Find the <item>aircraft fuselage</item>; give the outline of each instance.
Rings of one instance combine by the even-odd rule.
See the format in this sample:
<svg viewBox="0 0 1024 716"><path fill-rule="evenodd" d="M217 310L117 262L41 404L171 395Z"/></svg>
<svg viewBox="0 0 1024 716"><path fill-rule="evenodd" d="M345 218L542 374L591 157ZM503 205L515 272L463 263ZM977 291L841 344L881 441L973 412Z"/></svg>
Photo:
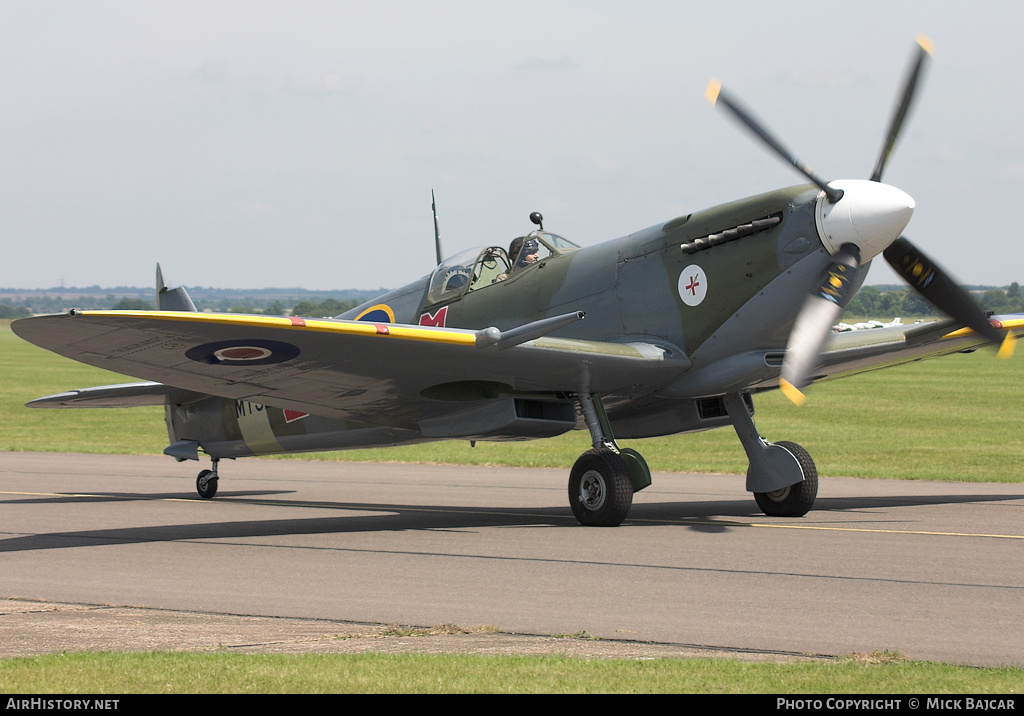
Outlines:
<svg viewBox="0 0 1024 716"><path fill-rule="evenodd" d="M430 275L344 313L338 318L477 329L493 326L502 330L573 311L585 311L587 318L558 331L554 336L586 340L654 343L681 359L686 368L672 375L636 376L632 382L602 396L615 433L623 438L670 434L729 425L720 395L752 381L777 379L781 352L807 290L819 277L830 258L815 229L814 209L818 191L812 186L799 186L759 195L674 219L622 238L552 256L507 277L432 303L429 299ZM309 416L288 420L282 409L211 397L203 406L168 407L168 427L173 442L202 434L205 451L221 457L401 444L448 437L409 427ZM506 400L511 407L508 433L484 439L520 439L550 436L579 426L569 401L540 402L525 408L522 397L481 395L479 400ZM539 420L523 420L521 413L542 413Z"/></svg>

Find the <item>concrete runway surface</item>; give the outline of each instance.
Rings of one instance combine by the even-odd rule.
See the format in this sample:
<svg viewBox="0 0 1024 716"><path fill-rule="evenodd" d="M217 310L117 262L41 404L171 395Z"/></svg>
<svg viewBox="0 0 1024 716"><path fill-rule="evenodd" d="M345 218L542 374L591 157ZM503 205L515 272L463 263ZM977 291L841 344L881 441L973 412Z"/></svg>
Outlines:
<svg viewBox="0 0 1024 716"><path fill-rule="evenodd" d="M228 649L259 651L435 650L486 653L561 653L600 656L724 655L739 658L825 657L893 650L910 658L983 666L1024 664L1024 485L921 482L822 478L816 508L803 519L767 518L758 511L740 476L656 473L653 486L636 494L630 518L618 529L577 526L567 505L568 470L493 468L254 459L220 462L220 491L214 500L200 500L194 489L195 474L209 463L177 463L168 457L0 453L0 656L86 649Z"/></svg>

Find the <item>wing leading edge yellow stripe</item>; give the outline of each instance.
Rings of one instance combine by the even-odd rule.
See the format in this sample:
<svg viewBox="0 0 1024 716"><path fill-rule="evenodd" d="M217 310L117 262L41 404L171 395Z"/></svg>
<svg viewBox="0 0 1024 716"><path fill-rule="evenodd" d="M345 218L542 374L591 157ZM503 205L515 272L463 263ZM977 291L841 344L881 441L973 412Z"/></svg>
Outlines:
<svg viewBox="0 0 1024 716"><path fill-rule="evenodd" d="M210 325L226 325L259 328L270 328L302 330L349 335L382 336L400 339L461 345L476 345L476 336L474 332L395 324L282 317L166 311L98 311L86 310L75 312L76 316L95 317L133 318L198 323Z"/></svg>
<svg viewBox="0 0 1024 716"><path fill-rule="evenodd" d="M1011 357L1014 351L1016 340L1016 332L1024 332L1024 317L1015 318L1002 318L998 319L998 327L1006 329L1007 333L998 351L998 357L1002 359L1007 359ZM965 327L944 335L942 339L948 339L960 337L973 333L971 329Z"/></svg>

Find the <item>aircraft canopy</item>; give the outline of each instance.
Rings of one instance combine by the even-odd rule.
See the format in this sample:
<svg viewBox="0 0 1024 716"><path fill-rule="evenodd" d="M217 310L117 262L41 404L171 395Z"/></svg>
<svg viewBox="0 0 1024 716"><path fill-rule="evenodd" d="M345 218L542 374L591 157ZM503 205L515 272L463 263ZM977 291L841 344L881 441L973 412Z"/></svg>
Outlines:
<svg viewBox="0 0 1024 716"><path fill-rule="evenodd" d="M579 246L556 234L542 231L536 231L513 240L510 246L513 255L501 247L494 246L468 249L453 255L439 264L432 275L428 291L427 302L432 304L453 300L465 292L475 290L507 278L510 274L551 257L578 250ZM529 260L526 255L531 251L535 252L535 257Z"/></svg>

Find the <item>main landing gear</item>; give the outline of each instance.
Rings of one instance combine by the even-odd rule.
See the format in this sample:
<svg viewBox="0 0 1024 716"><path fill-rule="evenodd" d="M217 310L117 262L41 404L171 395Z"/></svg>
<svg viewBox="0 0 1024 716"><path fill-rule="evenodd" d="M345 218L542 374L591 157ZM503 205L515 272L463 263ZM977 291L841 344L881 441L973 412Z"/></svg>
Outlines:
<svg viewBox="0 0 1024 716"><path fill-rule="evenodd" d="M752 420L752 409L741 394L724 395L725 407L749 460L746 482L746 489L752 493L759 508L768 516L799 517L805 515L812 507L816 498L818 486L818 474L811 456L802 446L791 442L770 443L760 436Z"/></svg>
<svg viewBox="0 0 1024 716"><path fill-rule="evenodd" d="M624 521L631 507L633 493L651 485L651 476L648 466L640 454L630 449L620 449L615 443L599 397L595 394L581 393L576 395L592 438L593 448L579 457L570 474L568 489L569 502L574 515L581 524L589 526L617 526Z"/></svg>
<svg viewBox="0 0 1024 716"><path fill-rule="evenodd" d="M218 486L218 475L217 471L218 463L218 458L214 457L212 461L211 469L205 469L199 472L196 482L197 493L204 499L211 499L216 495Z"/></svg>
<svg viewBox="0 0 1024 716"><path fill-rule="evenodd" d="M612 436L609 423L598 394L578 393L576 397L591 435L593 448L579 457L570 473L568 492L571 509L579 523L589 526L618 526L625 520L631 508L633 493L651 485L650 470L642 457L635 450L618 448ZM770 443L761 437L752 420L752 407L744 396L738 393L723 396L724 406L748 457L746 488L752 493L759 508L768 516L797 517L805 515L815 503L818 486L817 470L808 452L798 444L790 442Z"/></svg>

